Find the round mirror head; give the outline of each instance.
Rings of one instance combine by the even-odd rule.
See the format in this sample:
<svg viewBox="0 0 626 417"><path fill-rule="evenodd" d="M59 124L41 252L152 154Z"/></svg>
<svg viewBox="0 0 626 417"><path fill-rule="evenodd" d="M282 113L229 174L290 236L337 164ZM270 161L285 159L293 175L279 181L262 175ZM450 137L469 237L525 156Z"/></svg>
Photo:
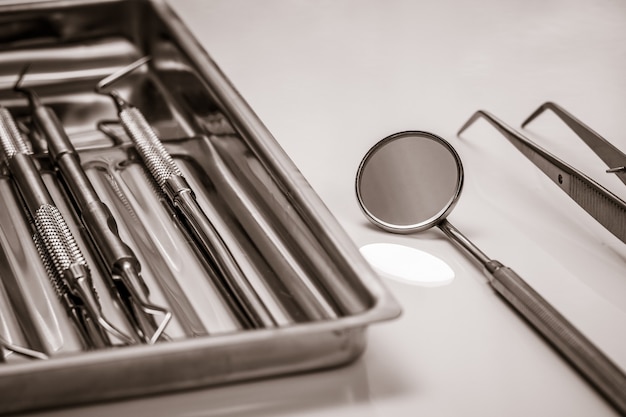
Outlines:
<svg viewBox="0 0 626 417"><path fill-rule="evenodd" d="M414 131L407 131L394 134L380 141L367 152L358 169L356 179L356 192L359 203L367 218L378 226L386 230L398 233L408 233L424 230L435 225L452 210L461 192L463 181L463 170L460 158L452 146L442 138L426 132Z"/></svg>

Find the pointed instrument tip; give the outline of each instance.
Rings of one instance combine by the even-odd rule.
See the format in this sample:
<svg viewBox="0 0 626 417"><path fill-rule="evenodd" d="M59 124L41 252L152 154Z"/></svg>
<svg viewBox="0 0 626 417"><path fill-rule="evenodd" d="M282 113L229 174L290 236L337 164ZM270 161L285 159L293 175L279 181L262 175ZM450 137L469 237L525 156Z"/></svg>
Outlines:
<svg viewBox="0 0 626 417"><path fill-rule="evenodd" d="M523 128L535 119L547 109L551 107L551 102L547 102L543 104L538 108L529 116L525 119L521 125L522 129Z"/></svg>
<svg viewBox="0 0 626 417"><path fill-rule="evenodd" d="M147 55L116 71L98 82L95 89L96 92L102 94L107 94L103 91L109 86L133 71L148 62L152 58Z"/></svg>
<svg viewBox="0 0 626 417"><path fill-rule="evenodd" d="M478 110L471 116L457 132L457 136L459 136L468 128L479 118L483 116L486 116L486 112L482 110Z"/></svg>
<svg viewBox="0 0 626 417"><path fill-rule="evenodd" d="M32 108L38 107L42 105L41 101L39 97L32 89L28 89L22 86L25 76L29 69L31 64L27 63L22 69L19 74L16 82L13 87L13 90L16 92L22 93L26 95L28 99L29 103Z"/></svg>
<svg viewBox="0 0 626 417"><path fill-rule="evenodd" d="M18 79L17 80L13 87L13 90L16 91L23 92L21 85L25 76L28 71L30 67L30 63L26 63L28 64L24 65L18 75Z"/></svg>

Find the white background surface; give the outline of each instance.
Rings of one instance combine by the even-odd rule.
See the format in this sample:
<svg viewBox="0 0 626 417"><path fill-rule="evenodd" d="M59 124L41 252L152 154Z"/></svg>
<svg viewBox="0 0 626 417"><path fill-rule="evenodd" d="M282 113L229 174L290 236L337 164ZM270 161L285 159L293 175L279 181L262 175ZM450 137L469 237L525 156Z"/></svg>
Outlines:
<svg viewBox="0 0 626 417"><path fill-rule="evenodd" d="M447 138L462 156L466 173L465 189L449 220L491 257L508 264L625 370L626 364L626 247L584 212L490 126L479 121L459 139L455 133L478 108L488 110L515 128L547 99L560 104L620 148L626 151L626 3L618 0L475 1L347 0L178 0L173 7L278 140L358 246L379 242L399 243L442 257L454 270L457 278L448 286L430 288L385 281L405 310L400 319L370 327L366 352L355 364L336 370L47 413L45 415L256 416L611 416L615 413L600 396L490 289L480 271L437 230L411 236L392 235L371 227L358 208L353 188L354 176L361 157L377 140L400 130L426 130ZM528 136L626 199L626 187L605 172L602 162L549 111L528 127Z"/></svg>

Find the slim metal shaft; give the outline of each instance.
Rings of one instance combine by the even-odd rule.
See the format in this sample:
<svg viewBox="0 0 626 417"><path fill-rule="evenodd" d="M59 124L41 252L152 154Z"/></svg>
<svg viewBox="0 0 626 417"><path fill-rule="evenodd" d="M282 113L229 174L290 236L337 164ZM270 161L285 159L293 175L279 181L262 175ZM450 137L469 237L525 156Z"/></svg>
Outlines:
<svg viewBox="0 0 626 417"><path fill-rule="evenodd" d="M485 254L468 239L446 219L442 219L437 225L451 240L468 253L479 263L484 267L492 260Z"/></svg>
<svg viewBox="0 0 626 417"><path fill-rule="evenodd" d="M583 376L589 380L608 401L612 403L621 414L626 414L626 374L549 303L516 273L496 260L492 260L483 253L445 219L437 225L452 241L471 255L473 259L482 265L490 285L561 353Z"/></svg>
<svg viewBox="0 0 626 417"><path fill-rule="evenodd" d="M190 190L184 190L176 195L173 201L174 205L182 214L193 235L204 249L208 252L222 276L228 280L232 291L240 302L245 314L255 326L274 327L275 322L257 296L249 284L232 255L226 246L213 225L203 212Z"/></svg>

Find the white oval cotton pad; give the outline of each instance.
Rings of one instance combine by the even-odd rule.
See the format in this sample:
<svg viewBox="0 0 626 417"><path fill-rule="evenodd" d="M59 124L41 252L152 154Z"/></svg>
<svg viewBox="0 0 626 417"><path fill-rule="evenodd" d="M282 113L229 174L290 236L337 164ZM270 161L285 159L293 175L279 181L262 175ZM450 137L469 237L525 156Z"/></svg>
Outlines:
<svg viewBox="0 0 626 417"><path fill-rule="evenodd" d="M386 243L372 243L364 246L360 248L361 253L370 264L377 270L386 276L395 280L409 284L425 286L438 286L450 284L453 280L455 275L451 267L441 259L423 251L402 245Z"/></svg>

